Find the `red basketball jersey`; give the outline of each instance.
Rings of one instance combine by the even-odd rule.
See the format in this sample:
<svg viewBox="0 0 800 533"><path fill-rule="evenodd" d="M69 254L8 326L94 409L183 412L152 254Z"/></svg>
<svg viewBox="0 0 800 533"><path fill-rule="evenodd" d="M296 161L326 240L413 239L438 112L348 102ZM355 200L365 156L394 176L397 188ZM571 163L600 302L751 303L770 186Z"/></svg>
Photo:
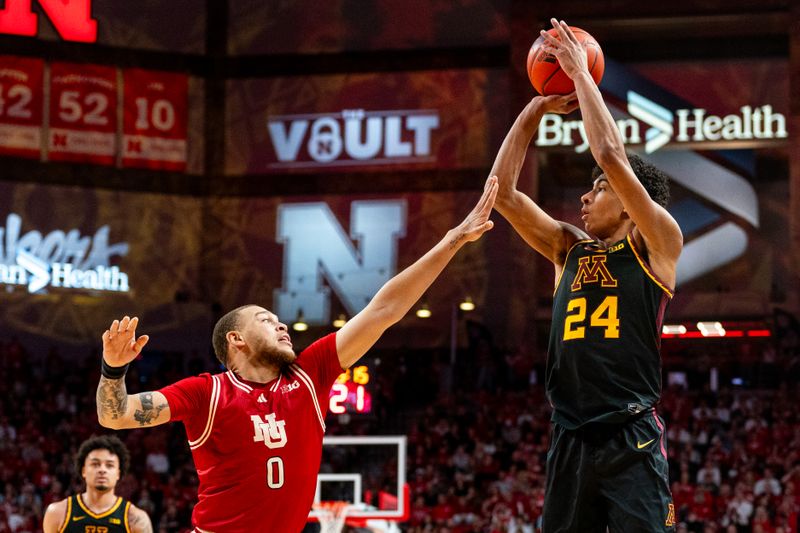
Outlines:
<svg viewBox="0 0 800 533"><path fill-rule="evenodd" d="M265 384L244 381L231 371L215 375L204 374L182 380L161 390L170 405L171 421L183 421L199 478L198 502L193 511L193 524L198 531L225 533L262 531L296 533L302 530L312 505L321 458L324 423L330 389L341 370L336 351L335 334L331 334L310 345L277 379Z"/></svg>

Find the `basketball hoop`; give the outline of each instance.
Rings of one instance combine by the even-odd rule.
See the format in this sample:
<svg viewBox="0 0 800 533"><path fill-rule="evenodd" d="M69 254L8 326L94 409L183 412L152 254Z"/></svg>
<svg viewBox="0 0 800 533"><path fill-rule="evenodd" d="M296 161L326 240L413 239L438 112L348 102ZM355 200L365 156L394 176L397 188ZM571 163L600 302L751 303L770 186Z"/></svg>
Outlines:
<svg viewBox="0 0 800 533"><path fill-rule="evenodd" d="M344 528L347 517L347 513L355 506L345 501L325 501L314 504L314 510L317 511L316 517L320 525L320 533L340 533Z"/></svg>

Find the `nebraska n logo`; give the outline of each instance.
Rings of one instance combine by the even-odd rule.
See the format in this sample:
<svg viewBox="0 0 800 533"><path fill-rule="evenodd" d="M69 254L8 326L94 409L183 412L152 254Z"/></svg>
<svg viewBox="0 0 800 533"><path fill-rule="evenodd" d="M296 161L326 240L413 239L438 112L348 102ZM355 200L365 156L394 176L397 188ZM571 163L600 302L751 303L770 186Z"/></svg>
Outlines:
<svg viewBox="0 0 800 533"><path fill-rule="evenodd" d="M87 42L97 42L97 21L92 16L92 0L38 0L40 7L59 35L66 41ZM39 18L36 12L32 10L32 0L5 0L5 7L0 8L0 33L25 36L36 36L39 28Z"/></svg>
<svg viewBox="0 0 800 533"><path fill-rule="evenodd" d="M285 430L285 420L277 421L274 413L264 415L264 419L262 422L260 415L250 415L253 422L255 433L253 439L254 442L263 442L268 448L272 449L281 448L285 446L287 442L287 438Z"/></svg>
<svg viewBox="0 0 800 533"><path fill-rule="evenodd" d="M617 281L611 274L606 264L606 255L594 255L579 258L578 263L578 270L572 283L571 288L573 292L581 289L583 283L595 283L600 281L602 287L617 287Z"/></svg>

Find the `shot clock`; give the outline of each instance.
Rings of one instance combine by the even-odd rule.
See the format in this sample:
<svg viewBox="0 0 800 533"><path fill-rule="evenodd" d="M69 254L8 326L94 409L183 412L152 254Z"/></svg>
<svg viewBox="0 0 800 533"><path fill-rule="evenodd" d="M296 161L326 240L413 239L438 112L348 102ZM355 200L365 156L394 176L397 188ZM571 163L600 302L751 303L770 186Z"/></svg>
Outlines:
<svg viewBox="0 0 800 533"><path fill-rule="evenodd" d="M357 365L348 369L339 376L331 389L329 400L329 411L334 414L355 413L363 414L370 413L372 408L371 395L369 391L370 375L369 367L365 365Z"/></svg>

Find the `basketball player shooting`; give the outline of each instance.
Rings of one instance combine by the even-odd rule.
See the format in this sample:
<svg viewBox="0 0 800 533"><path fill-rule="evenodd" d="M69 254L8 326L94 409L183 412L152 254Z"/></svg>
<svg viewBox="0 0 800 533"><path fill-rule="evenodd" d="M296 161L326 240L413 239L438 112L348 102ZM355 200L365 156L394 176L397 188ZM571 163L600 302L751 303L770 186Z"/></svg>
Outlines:
<svg viewBox="0 0 800 533"><path fill-rule="evenodd" d="M546 373L546 390L553 409L543 520L543 532L593 532L674 531L674 512L669 489L664 423L654 411L661 393L660 332L665 309L674 292L677 264L683 241L678 224L665 208L668 198L667 176L635 156L627 156L619 131L587 69L586 52L565 22L552 19L558 37L542 32L547 52L556 57L565 73L574 81L576 92L568 95L537 96L522 110L501 146L492 171L500 183L496 207L530 246L553 263L555 268L555 288ZM592 154L596 162L591 189L580 197L583 229L552 218L517 188L517 180L531 139L544 113L569 113L579 106Z"/></svg>
<svg viewBox="0 0 800 533"><path fill-rule="evenodd" d="M366 306L337 332L321 338L296 356L287 328L275 314L257 305L245 305L224 315L215 326L212 340L216 356L228 372L212 375L206 374L181 380L158 391L128 395L124 379L127 366L140 354L149 336L136 337L138 318L115 320L102 336L103 346L102 374L96 396L98 419L102 426L116 429L150 427L172 421L183 421L199 478L198 502L193 511L194 531L228 533L260 531L298 533L305 524L313 502L325 428L324 420L330 388L339 374L360 359L372 347L386 329L400 320L424 293L462 246L479 238L494 225L489 219L498 189L497 178L488 178L482 195L470 215L421 258L386 283Z"/></svg>

